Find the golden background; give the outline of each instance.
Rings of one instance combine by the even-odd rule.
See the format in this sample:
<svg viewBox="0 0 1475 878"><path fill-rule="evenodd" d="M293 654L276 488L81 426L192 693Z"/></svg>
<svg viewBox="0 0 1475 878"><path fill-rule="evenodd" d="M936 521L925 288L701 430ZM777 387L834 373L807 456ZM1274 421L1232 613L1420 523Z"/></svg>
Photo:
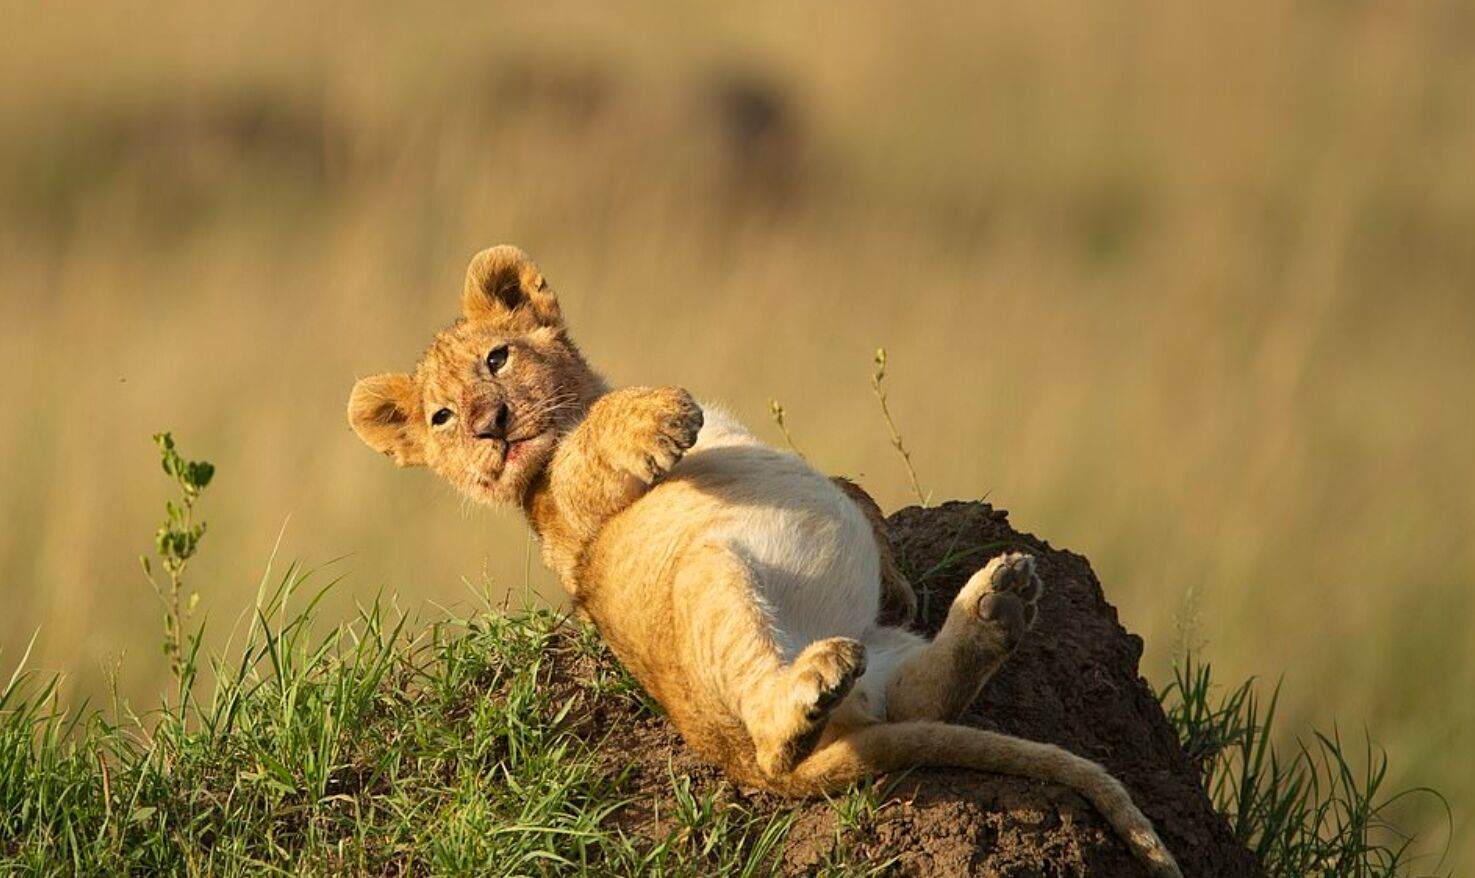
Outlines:
<svg viewBox="0 0 1475 878"><path fill-rule="evenodd" d="M1475 5L1441 0L1149 2L746 4L37 3L2 0L0 65L0 563L0 672L7 673L38 629L31 665L69 673L68 697L96 694L121 656L120 688L142 700L164 683L160 611L137 566L169 493L148 435L171 428L186 452L220 468L200 508L211 527L191 574L216 647L251 601L280 531L278 566L295 559L345 577L327 605L330 619L383 590L408 609L469 603L481 587L558 599L515 514L471 509L424 473L397 473L350 434L342 410L355 377L412 364L431 332L454 317L461 274L472 252L498 241L524 245L555 284L583 349L617 383L679 383L726 405L775 442L768 401L782 401L796 443L824 470L858 477L889 510L911 499L868 385L874 348L888 347L891 408L934 499L983 497L1012 511L1015 525L1090 556L1128 627L1147 637L1146 674L1161 686L1174 656L1194 647L1226 682L1285 679L1279 728L1288 743L1314 726L1379 740L1391 755L1390 786L1435 785L1455 808L1453 869L1475 867L1475 636ZM1447 832L1440 808L1425 800L1398 811L1437 853Z"/></svg>

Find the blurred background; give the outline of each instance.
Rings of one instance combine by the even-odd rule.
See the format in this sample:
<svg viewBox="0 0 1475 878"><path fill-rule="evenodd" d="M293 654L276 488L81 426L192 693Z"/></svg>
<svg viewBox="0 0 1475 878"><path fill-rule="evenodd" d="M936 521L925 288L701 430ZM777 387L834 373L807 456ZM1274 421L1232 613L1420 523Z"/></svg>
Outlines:
<svg viewBox="0 0 1475 878"><path fill-rule="evenodd" d="M470 605L481 586L559 601L514 513L472 509L424 472L397 472L350 433L343 410L355 377L411 366L431 333L454 318L464 263L484 245L516 241L540 260L587 354L617 383L680 383L731 408L775 442L769 400L782 401L795 442L825 471L855 476L890 509L913 501L868 384L875 347L888 347L890 406L932 498L984 498L1011 510L1015 524L1089 556L1128 627L1146 637L1145 674L1162 686L1175 656L1195 648L1226 682L1284 679L1279 727L1289 742L1316 726L1387 746L1391 786L1435 785L1455 807L1453 869L1475 868L1475 596L1475 5L1465 0L1239 0L1190 4L1081 0L1005 4L623 4L149 3L0 0L0 406L1 674L39 630L31 665L68 672L71 696L98 695L114 665L124 694L145 700L165 684L160 609L137 567L170 493L149 434L171 428L186 452L220 467L200 509L211 526L191 575L217 647L252 599L271 552L343 575L330 614L393 591L405 608ZM1411 802L1402 819L1443 847L1442 810Z"/></svg>

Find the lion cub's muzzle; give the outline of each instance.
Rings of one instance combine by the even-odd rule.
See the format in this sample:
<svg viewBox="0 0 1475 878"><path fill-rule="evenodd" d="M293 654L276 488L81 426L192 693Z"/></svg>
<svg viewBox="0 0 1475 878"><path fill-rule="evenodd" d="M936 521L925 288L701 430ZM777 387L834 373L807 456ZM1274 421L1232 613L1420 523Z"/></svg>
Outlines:
<svg viewBox="0 0 1475 878"><path fill-rule="evenodd" d="M479 439L485 439L506 441L511 420L511 410L507 403L501 401L474 408L469 424L474 436Z"/></svg>

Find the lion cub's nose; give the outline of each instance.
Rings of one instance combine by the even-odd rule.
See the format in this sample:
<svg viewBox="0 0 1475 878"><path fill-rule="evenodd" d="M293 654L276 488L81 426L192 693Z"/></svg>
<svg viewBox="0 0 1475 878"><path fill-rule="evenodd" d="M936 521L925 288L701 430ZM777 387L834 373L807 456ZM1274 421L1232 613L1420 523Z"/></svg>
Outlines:
<svg viewBox="0 0 1475 878"><path fill-rule="evenodd" d="M483 413L479 413L472 423L475 436L480 439L490 439L505 440L507 436L507 429L510 418L510 410L506 402L496 404Z"/></svg>

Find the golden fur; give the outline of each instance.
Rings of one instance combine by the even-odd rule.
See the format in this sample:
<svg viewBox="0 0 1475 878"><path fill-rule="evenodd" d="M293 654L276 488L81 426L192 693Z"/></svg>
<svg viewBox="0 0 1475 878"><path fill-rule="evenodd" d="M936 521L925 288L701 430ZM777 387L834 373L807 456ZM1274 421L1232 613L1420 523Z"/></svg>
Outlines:
<svg viewBox="0 0 1475 878"><path fill-rule="evenodd" d="M1033 623L1041 584L1029 555L1010 554L993 559L966 583L932 642L906 629L917 600L891 557L881 512L858 485L818 474L797 456L766 447L727 414L674 387L610 389L587 364L567 334L556 296L526 253L506 245L479 253L470 265L462 300L464 318L438 334L412 374L386 374L360 380L350 396L349 421L365 443L405 466L426 465L476 501L519 504L540 539L544 559L631 672L663 706L689 745L743 783L798 796L831 791L868 775L918 765L952 765L1020 775L1067 784L1091 800L1156 876L1180 876L1172 857L1122 786L1098 765L1056 747L951 724Z"/></svg>

